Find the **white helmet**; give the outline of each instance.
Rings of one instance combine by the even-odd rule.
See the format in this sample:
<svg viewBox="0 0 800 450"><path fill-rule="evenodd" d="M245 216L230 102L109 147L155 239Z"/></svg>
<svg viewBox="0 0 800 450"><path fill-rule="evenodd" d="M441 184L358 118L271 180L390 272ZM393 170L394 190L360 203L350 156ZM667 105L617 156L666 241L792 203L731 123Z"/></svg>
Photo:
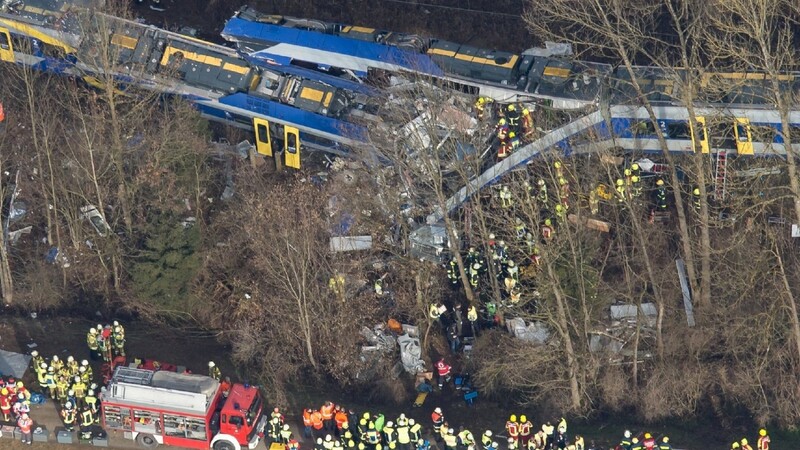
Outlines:
<svg viewBox="0 0 800 450"><path fill-rule="evenodd" d="M28 419L29 417L30 416L26 413L24 413L20 416L24 419Z"/></svg>
<svg viewBox="0 0 800 450"><path fill-rule="evenodd" d="M39 354L37 350L33 350L31 353L32 358L33 357L37 357Z"/></svg>
<svg viewBox="0 0 800 450"><path fill-rule="evenodd" d="M52 359L52 361L59 361L59 359L57 355L54 355Z"/></svg>
<svg viewBox="0 0 800 450"><path fill-rule="evenodd" d="M215 366L215 363L213 361L209 361L208 363L208 367L210 368Z"/></svg>
<svg viewBox="0 0 800 450"><path fill-rule="evenodd" d="M88 395L90 396L94 396L95 394L94 390L90 389L89 391L88 389Z"/></svg>
<svg viewBox="0 0 800 450"><path fill-rule="evenodd" d="M415 420L413 418L408 420L409 425L411 426L415 425Z"/></svg>
<svg viewBox="0 0 800 450"><path fill-rule="evenodd" d="M79 368L79 372L81 373L85 373L86 371L86 367L84 366L80 366Z"/></svg>
<svg viewBox="0 0 800 450"><path fill-rule="evenodd" d="M97 334L97 329L95 328L90 328L90 329L89 333L93 335Z"/></svg>
<svg viewBox="0 0 800 450"><path fill-rule="evenodd" d="M282 429L285 430L289 430L289 426L288 424L284 424Z"/></svg>
<svg viewBox="0 0 800 450"><path fill-rule="evenodd" d="M68 356L67 362L70 363L74 362L75 361L73 356L69 355L71 356Z"/></svg>
<svg viewBox="0 0 800 450"><path fill-rule="evenodd" d="M434 410L435 413L441 414L442 412L440 407L436 407Z"/></svg>
<svg viewBox="0 0 800 450"><path fill-rule="evenodd" d="M80 378L79 376L75 376L74 379L74 381L77 382L75 383L80 382Z"/></svg>
<svg viewBox="0 0 800 450"><path fill-rule="evenodd" d="M113 329L114 332L117 333L121 333L121 327L117 326L116 325Z"/></svg>
<svg viewBox="0 0 800 450"><path fill-rule="evenodd" d="M452 435L453 433L454 435L454 430L453 428L449 428L447 431L447 433Z"/></svg>
<svg viewBox="0 0 800 450"><path fill-rule="evenodd" d="M385 425L385 427L393 428L391 427L393 427L393 423L392 421L388 421Z"/></svg>
<svg viewBox="0 0 800 450"><path fill-rule="evenodd" d="M404 419L406 418L405 414L403 413L401 413L399 417L399 418Z"/></svg>
<svg viewBox="0 0 800 450"><path fill-rule="evenodd" d="M40 364L40 368L45 369L49 368L48 367L47 364L43 362L43 363Z"/></svg>
<svg viewBox="0 0 800 450"><path fill-rule="evenodd" d="M72 402L68 401L65 404L65 408L67 409L71 409L73 405L72 406Z"/></svg>
<svg viewBox="0 0 800 450"><path fill-rule="evenodd" d="M630 438L631 436L631 432L629 430L625 430L624 435L625 438Z"/></svg>
<svg viewBox="0 0 800 450"><path fill-rule="evenodd" d="M329 434L328 433L325 437L325 441L330 441L332 440L332 436Z"/></svg>
<svg viewBox="0 0 800 450"><path fill-rule="evenodd" d="M492 435L492 431L490 430L486 430L485 434L487 437L491 437Z"/></svg>
<svg viewBox="0 0 800 450"><path fill-rule="evenodd" d="M113 325L114 327L118 327L119 326L119 322L115 320L114 322L113 320Z"/></svg>
<svg viewBox="0 0 800 450"><path fill-rule="evenodd" d="M84 366L88 366L89 364L88 360L84 360L86 359L82 360L81 365Z"/></svg>
<svg viewBox="0 0 800 450"><path fill-rule="evenodd" d="M99 331L103 330L103 326L101 324L97 324L96 327L97 330Z"/></svg>

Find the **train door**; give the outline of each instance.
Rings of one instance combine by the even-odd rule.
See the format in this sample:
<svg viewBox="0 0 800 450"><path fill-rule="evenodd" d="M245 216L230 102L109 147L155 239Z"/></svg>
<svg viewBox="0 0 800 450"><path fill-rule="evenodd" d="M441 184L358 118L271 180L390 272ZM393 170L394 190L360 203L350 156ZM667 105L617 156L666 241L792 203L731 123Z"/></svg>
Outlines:
<svg viewBox="0 0 800 450"><path fill-rule="evenodd" d="M300 146L299 129L292 127L284 126L284 146L285 166L300 169Z"/></svg>
<svg viewBox="0 0 800 450"><path fill-rule="evenodd" d="M253 122L255 133L256 149L259 154L272 157L273 153L270 132L270 126L269 121L254 117Z"/></svg>
<svg viewBox="0 0 800 450"><path fill-rule="evenodd" d="M742 155L753 155L754 151L753 146L751 129L749 119L745 118L736 118L734 125L734 131L736 142L737 154Z"/></svg>
<svg viewBox="0 0 800 450"><path fill-rule="evenodd" d="M708 138L710 142L710 147L715 150L724 151L732 151L737 149L738 145L736 138L736 128L732 122L728 119L719 122L715 122L708 127L710 129Z"/></svg>
<svg viewBox="0 0 800 450"><path fill-rule="evenodd" d="M706 121L704 117L700 117L696 117L696 122L695 126L690 128L692 135L691 134L694 149L700 148L702 153L709 153L710 145L709 147L708 134L706 128ZM699 134L699 136L695 136L695 133Z"/></svg>
<svg viewBox="0 0 800 450"><path fill-rule="evenodd" d="M4 28L0 28L0 61L11 62L15 62L9 31Z"/></svg>

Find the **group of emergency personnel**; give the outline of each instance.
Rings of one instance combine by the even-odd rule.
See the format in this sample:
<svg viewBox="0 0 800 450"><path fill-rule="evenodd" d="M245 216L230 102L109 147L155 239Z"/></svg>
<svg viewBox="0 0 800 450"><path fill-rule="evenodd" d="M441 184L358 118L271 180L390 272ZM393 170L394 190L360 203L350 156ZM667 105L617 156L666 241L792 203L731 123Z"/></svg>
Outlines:
<svg viewBox="0 0 800 450"><path fill-rule="evenodd" d="M21 443L29 445L32 443L32 428L34 423L30 415L30 402L32 394L27 388L21 380L17 380L12 377L0 377L0 411L2 414L2 419L4 423L15 423L21 434Z"/></svg>
<svg viewBox="0 0 800 450"><path fill-rule="evenodd" d="M402 413L394 421L380 413L374 414L367 412L360 414L327 401L318 409L307 408L303 412L303 437L313 442L313 450L430 450L432 437L443 450L497 450L501 446L509 450L590 450L585 446L583 437L577 435L572 441L567 438L567 422L562 417L555 427L549 422L545 423L536 431L525 415L519 416L511 415L505 425L505 435L496 434L491 430L485 430L477 440L470 430L462 426L457 428L446 419L440 407L436 407L431 414L431 430L424 430L423 425ZM270 426L267 433L271 441L286 445L291 450L296 449L299 445L280 410L276 407L270 416Z"/></svg>
<svg viewBox="0 0 800 450"><path fill-rule="evenodd" d="M758 433L759 436L756 442L756 450L769 450L770 443L771 441L766 429L765 428L761 428ZM752 446L749 443L747 438L743 438L738 441L734 441L731 445L730 450L754 450Z"/></svg>
<svg viewBox="0 0 800 450"><path fill-rule="evenodd" d="M476 116L480 120L486 118L486 106L492 106L493 116L497 116L498 120L495 126L493 144L496 148L497 160L503 160L511 154L521 145L532 140L535 132L532 116L528 108L521 104L514 103L503 105L496 105L491 98L479 97L475 103Z"/></svg>
<svg viewBox="0 0 800 450"><path fill-rule="evenodd" d="M95 327L91 327L87 333L86 340L90 357L93 361L101 359L106 363L110 363L115 356L125 356L125 332L124 328L119 322L115 320L112 325L104 325L99 324Z"/></svg>

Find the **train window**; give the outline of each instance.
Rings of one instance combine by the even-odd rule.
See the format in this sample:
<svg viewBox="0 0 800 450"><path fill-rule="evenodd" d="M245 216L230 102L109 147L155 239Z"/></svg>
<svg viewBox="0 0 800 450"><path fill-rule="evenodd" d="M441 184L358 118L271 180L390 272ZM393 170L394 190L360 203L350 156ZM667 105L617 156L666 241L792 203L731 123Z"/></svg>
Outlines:
<svg viewBox="0 0 800 450"><path fill-rule="evenodd" d="M1 31L3 32L0 32L0 49L5 50L9 50L10 46L10 43L8 35L5 31Z"/></svg>
<svg viewBox="0 0 800 450"><path fill-rule="evenodd" d="M672 139L691 139L691 134L688 122L672 122L667 124L667 136Z"/></svg>
<svg viewBox="0 0 800 450"><path fill-rule="evenodd" d="M736 125L737 133L739 142L747 142L749 141L748 136L748 126L744 124L738 123Z"/></svg>
<svg viewBox="0 0 800 450"><path fill-rule="evenodd" d="M656 135L656 129L651 120L639 120L637 121L633 121L631 125L631 130L634 136Z"/></svg>
<svg viewBox="0 0 800 450"><path fill-rule="evenodd" d="M751 128L752 140L755 142L774 142L777 135L778 134L776 128L769 126L762 126L752 125Z"/></svg>

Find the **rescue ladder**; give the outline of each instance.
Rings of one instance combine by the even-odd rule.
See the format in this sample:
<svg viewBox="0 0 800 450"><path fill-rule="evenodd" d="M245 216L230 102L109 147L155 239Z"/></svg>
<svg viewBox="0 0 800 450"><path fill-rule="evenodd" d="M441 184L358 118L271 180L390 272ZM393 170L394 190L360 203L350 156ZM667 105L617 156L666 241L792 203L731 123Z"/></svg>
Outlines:
<svg viewBox="0 0 800 450"><path fill-rule="evenodd" d="M721 149L717 154L715 170L715 200L720 202L724 200L726 196L727 170L727 152Z"/></svg>

